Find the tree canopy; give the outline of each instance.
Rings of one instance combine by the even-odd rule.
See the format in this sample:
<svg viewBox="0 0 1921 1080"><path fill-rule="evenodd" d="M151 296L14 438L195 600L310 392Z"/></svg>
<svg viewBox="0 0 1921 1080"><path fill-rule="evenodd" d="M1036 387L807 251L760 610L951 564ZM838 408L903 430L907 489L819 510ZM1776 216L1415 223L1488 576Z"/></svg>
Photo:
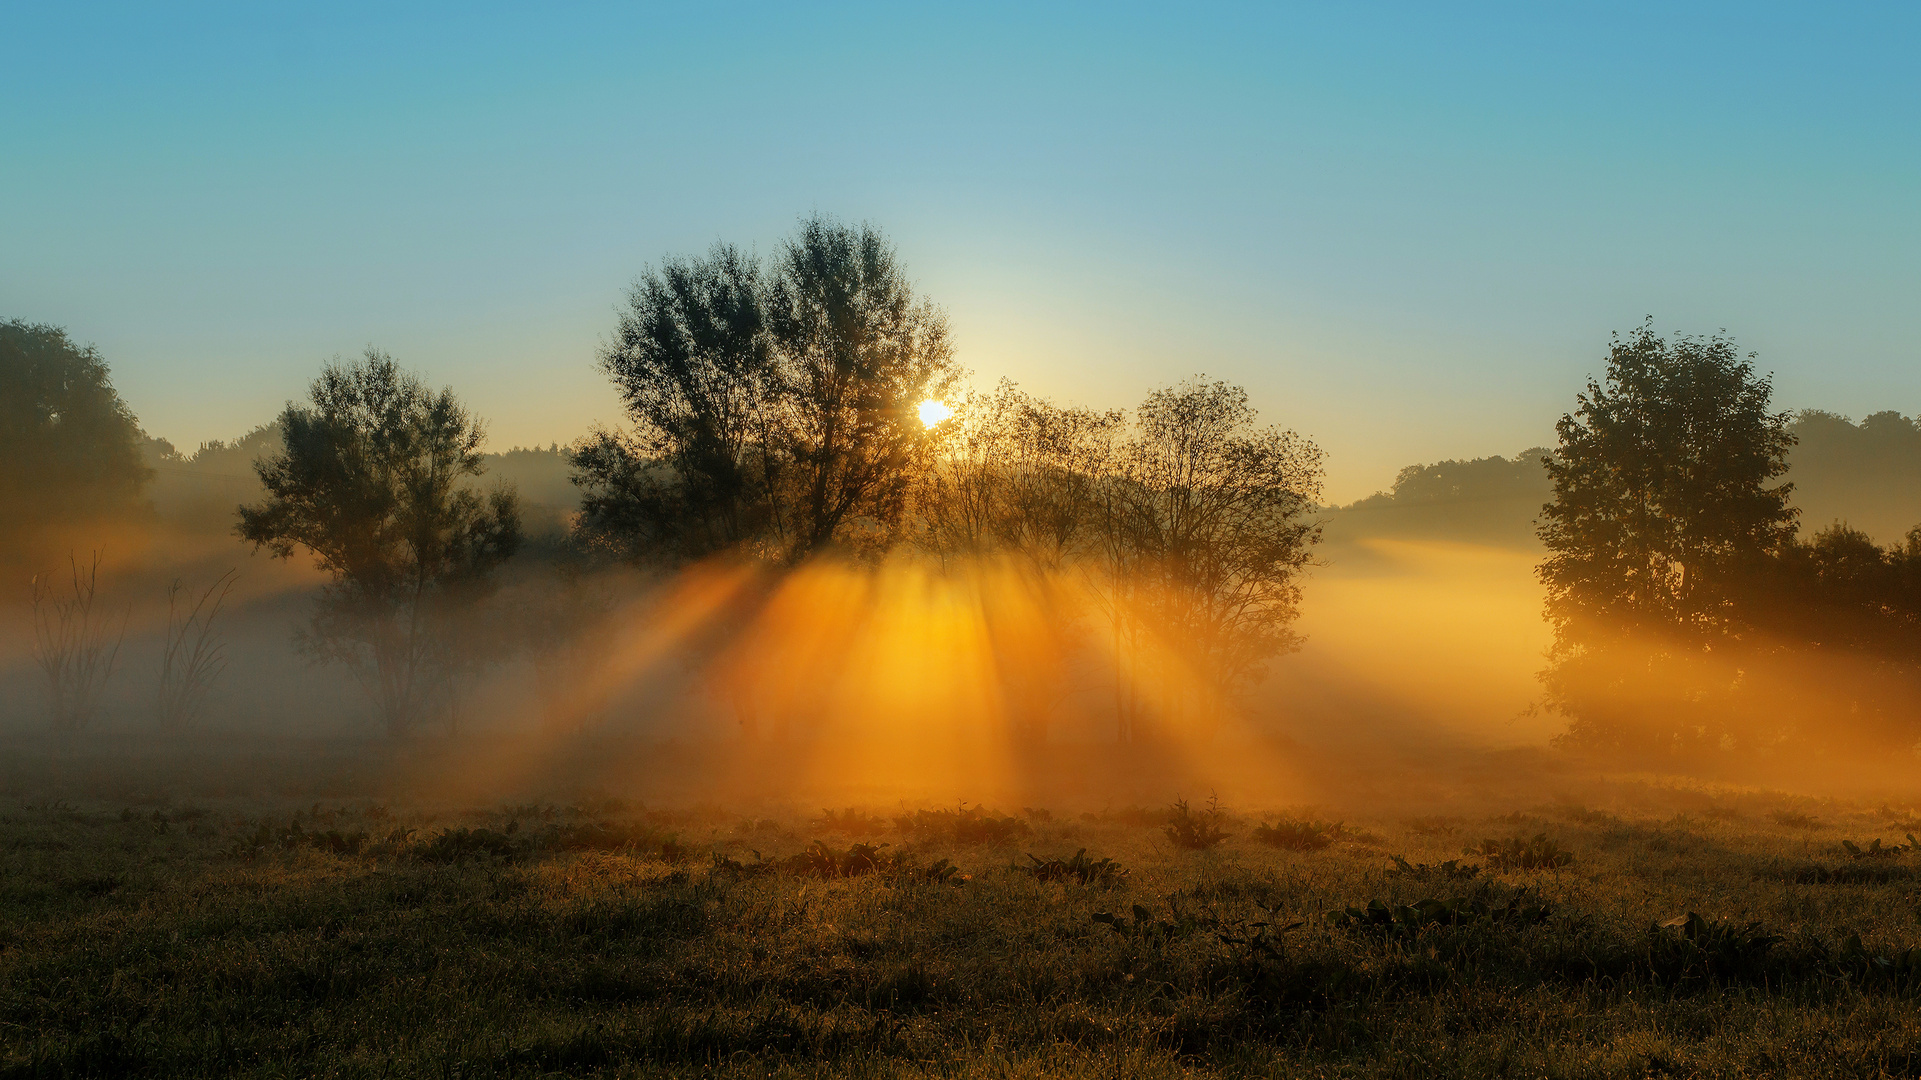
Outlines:
<svg viewBox="0 0 1921 1080"><path fill-rule="evenodd" d="M1568 714L1576 739L1619 740L1629 728L1646 728L1636 738L1710 740L1724 733L1699 715L1701 682L1729 679L1724 663L1708 656L1740 639L1752 624L1740 601L1750 579L1794 540L1796 511L1788 504L1792 485L1776 481L1787 471L1788 415L1771 411L1772 386L1727 337L1661 339L1645 325L1611 347L1604 382L1590 381L1574 413L1560 418L1560 445L1547 463L1555 498L1543 508L1539 533L1549 552L1539 569L1556 638L1545 677L1550 700Z"/></svg>
<svg viewBox="0 0 1921 1080"><path fill-rule="evenodd" d="M521 539L517 497L507 488L484 494L466 483L483 471L483 430L447 388L435 392L371 347L357 364L328 366L311 387L308 406L288 405L279 418L284 450L255 465L268 497L259 504L239 508L239 536L284 558L304 548L331 577L305 641L318 658L346 662L372 696L390 733L403 734L413 726L460 659L449 648L460 609L484 585L488 572L515 552Z"/></svg>
<svg viewBox="0 0 1921 1080"><path fill-rule="evenodd" d="M138 507L151 473L140 456L141 433L133 413L115 392L106 362L93 347L79 347L58 327L0 320L0 462L0 503L9 509L0 519L0 549L32 559L47 557L52 549L77 538L61 534L90 520L120 516Z"/></svg>

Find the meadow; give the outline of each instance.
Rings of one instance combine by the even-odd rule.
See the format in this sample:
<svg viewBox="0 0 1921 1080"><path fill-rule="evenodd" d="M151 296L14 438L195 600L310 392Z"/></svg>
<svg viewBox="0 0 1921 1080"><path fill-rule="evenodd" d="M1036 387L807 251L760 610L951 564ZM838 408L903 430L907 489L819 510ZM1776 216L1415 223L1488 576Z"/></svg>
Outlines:
<svg viewBox="0 0 1921 1080"><path fill-rule="evenodd" d="M1373 790L1309 805L1219 805L1201 791L1155 803L773 806L768 801L648 803L598 792L522 802L432 802L346 792L127 789L98 774L31 772L15 760L0 807L0 1076L1267 1076L1911 1076L1921 1073L1921 891L1913 809L1738 786L1557 768L1487 785L1462 772L1442 796L1393 802Z"/></svg>

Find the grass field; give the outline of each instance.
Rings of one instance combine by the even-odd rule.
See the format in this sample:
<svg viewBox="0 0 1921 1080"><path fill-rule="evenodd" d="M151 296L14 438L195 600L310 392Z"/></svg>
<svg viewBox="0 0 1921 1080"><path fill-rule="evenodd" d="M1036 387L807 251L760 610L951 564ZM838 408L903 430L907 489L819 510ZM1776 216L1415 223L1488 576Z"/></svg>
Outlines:
<svg viewBox="0 0 1921 1080"><path fill-rule="evenodd" d="M0 812L0 1075L515 1076L565 1075L976 1076L1912 1076L1921 1073L1921 857L1905 845L1920 825L1907 810L1641 780L1606 784L1610 806L1542 798L1435 813L1355 813L1147 808L888 807L748 816L719 807L652 809L605 798L466 808L340 799L295 806L273 800L10 798Z"/></svg>

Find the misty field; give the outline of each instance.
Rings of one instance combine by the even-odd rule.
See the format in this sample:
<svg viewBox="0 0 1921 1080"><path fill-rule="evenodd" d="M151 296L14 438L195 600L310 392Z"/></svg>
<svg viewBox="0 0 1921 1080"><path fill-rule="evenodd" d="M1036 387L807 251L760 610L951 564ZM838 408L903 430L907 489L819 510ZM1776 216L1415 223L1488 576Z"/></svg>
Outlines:
<svg viewBox="0 0 1921 1080"><path fill-rule="evenodd" d="M1347 810L1211 806L1204 791L1173 805L796 807L650 806L600 795L513 805L417 805L371 799L184 798L134 792L111 798L24 796L16 769L0 824L0 1076L237 1075L335 1076L742 1075L1911 1076L1921 1070L1921 913L1911 809L1796 798L1759 789L1569 774Z"/></svg>

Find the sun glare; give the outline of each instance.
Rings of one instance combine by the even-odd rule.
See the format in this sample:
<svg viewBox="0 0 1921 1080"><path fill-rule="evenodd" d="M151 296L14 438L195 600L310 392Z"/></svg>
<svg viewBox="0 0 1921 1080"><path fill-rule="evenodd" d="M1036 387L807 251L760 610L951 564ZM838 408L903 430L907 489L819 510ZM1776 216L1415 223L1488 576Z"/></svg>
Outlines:
<svg viewBox="0 0 1921 1080"><path fill-rule="evenodd" d="M924 426L930 428L937 426L952 416L953 412L952 408L939 400L928 399L921 402L918 408L918 415Z"/></svg>

